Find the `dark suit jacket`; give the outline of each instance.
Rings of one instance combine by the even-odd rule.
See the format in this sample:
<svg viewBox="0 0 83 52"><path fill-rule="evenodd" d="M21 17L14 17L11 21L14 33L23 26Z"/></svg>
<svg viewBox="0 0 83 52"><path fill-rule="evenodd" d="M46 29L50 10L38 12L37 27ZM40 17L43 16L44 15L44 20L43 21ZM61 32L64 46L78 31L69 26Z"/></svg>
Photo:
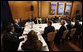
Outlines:
<svg viewBox="0 0 83 52"><path fill-rule="evenodd" d="M56 39L57 41L61 39L62 36L64 31L66 30L65 26L61 26L55 37L55 41Z"/></svg>
<svg viewBox="0 0 83 52"><path fill-rule="evenodd" d="M10 32L5 32L3 38L3 45L4 51L12 50L16 51L18 48L18 46L21 40L18 39L17 35L18 34L14 32L12 35Z"/></svg>
<svg viewBox="0 0 83 52"><path fill-rule="evenodd" d="M71 30L73 26L72 24L69 24L65 26L68 28L66 29Z"/></svg>
<svg viewBox="0 0 83 52"><path fill-rule="evenodd" d="M50 32L54 32L55 30L56 29L52 26L47 26L49 27L45 27L43 36L46 41L47 39L47 34Z"/></svg>
<svg viewBox="0 0 83 52"><path fill-rule="evenodd" d="M82 25L80 24L76 25L74 25L73 28L76 28L76 32L75 32L74 36L80 35L82 29Z"/></svg>
<svg viewBox="0 0 83 52"><path fill-rule="evenodd" d="M14 25L15 29L15 32L18 33L22 33L23 31L23 30L20 26L20 25L15 23Z"/></svg>
<svg viewBox="0 0 83 52"><path fill-rule="evenodd" d="M24 21L22 21L19 23L20 27L23 27L24 26L26 22Z"/></svg>
<svg viewBox="0 0 83 52"><path fill-rule="evenodd" d="M70 36L71 30L73 27L73 25L71 24L70 24L66 25L66 26L68 30L67 36L65 37L68 38Z"/></svg>
<svg viewBox="0 0 83 52"><path fill-rule="evenodd" d="M32 20L35 22L33 23L37 24L37 22L36 18Z"/></svg>

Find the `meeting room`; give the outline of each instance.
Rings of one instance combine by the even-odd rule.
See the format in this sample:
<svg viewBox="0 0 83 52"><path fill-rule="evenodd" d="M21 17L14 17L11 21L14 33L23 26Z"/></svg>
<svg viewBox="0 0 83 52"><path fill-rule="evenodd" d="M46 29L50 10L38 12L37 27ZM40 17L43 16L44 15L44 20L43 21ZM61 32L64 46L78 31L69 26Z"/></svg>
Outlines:
<svg viewBox="0 0 83 52"><path fill-rule="evenodd" d="M1 51L82 51L82 1L58 1L54 0L56 1L1 1Z"/></svg>

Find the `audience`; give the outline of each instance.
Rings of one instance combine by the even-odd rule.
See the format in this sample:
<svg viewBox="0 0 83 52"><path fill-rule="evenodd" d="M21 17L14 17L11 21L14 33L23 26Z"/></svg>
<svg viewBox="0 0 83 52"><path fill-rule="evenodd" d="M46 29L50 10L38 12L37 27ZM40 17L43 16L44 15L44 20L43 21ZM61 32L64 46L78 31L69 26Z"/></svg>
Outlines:
<svg viewBox="0 0 83 52"><path fill-rule="evenodd" d="M54 42L54 43L59 44L60 42L61 36L62 38L63 33L66 29L67 28L63 25L65 25L65 21L63 20L62 19L60 23L61 25L61 26L55 37Z"/></svg>
<svg viewBox="0 0 83 52"><path fill-rule="evenodd" d="M6 30L6 32L4 32L3 39L3 47L4 51L17 51L20 41L24 40L22 39L18 39L17 33L14 31L14 29L13 25L9 25Z"/></svg>
<svg viewBox="0 0 83 52"><path fill-rule="evenodd" d="M49 43L47 39L47 34L50 32L54 32L55 30L55 29L52 25L52 20L54 23L60 21L61 26L57 32L56 37L55 35L54 42L55 44L59 44L60 43L60 39L62 38L63 33L66 29L67 27L68 32L66 36L66 38L67 40L70 35L71 31L72 28L76 28L76 31L73 37L75 41L76 40L78 39L78 35L79 37L82 31L82 26L83 25L79 24L79 20L75 20L75 24L74 27L71 23L72 19L68 18L66 18L63 20L62 21L63 17L62 19L59 15L59 21L58 19L55 15L55 18L51 18L50 20L47 18L45 18L44 22L40 17L33 19L30 17L31 19L30 18L27 22L35 21L34 22L35 24L39 23L39 24L43 23L47 23L47 27L44 28L44 33L42 35L48 46L50 49ZM12 50L16 51L18 48L18 46L20 42L21 41L24 39L19 39L19 36L22 36L23 31L25 23L26 22L22 19L18 18L16 20L15 18L15 23L14 24L9 22L5 33L4 32L3 41L3 47L5 51ZM31 30L27 35L26 33L27 39L25 42L25 44L24 42L22 46L21 46L24 51L40 51L42 46L42 43L39 39L38 41L37 33L35 31ZM65 28L65 21L64 20L66 20L67 25L66 26Z"/></svg>
<svg viewBox="0 0 83 52"><path fill-rule="evenodd" d="M27 35L27 40L24 44L23 42L22 49L25 51L40 51L42 46L42 43L39 39L38 41L37 33L35 31L31 30Z"/></svg>

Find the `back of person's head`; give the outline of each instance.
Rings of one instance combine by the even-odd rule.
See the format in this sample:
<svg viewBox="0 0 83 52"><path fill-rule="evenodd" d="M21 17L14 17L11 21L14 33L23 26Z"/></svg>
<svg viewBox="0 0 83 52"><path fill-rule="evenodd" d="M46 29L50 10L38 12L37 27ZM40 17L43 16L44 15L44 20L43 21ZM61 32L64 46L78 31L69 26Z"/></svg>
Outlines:
<svg viewBox="0 0 83 52"><path fill-rule="evenodd" d="M42 17L37 17L40 18Z"/></svg>
<svg viewBox="0 0 83 52"><path fill-rule="evenodd" d="M60 23L62 24L60 25L65 25L65 21L63 20L62 19Z"/></svg>
<svg viewBox="0 0 83 52"><path fill-rule="evenodd" d="M28 36L28 40L22 45L22 49L28 51L36 51L40 50L40 49L42 45L41 46L42 42L41 44L40 40L38 40L37 33L33 30L32 30L26 35Z"/></svg>
<svg viewBox="0 0 83 52"><path fill-rule="evenodd" d="M79 25L79 20L75 20L75 25Z"/></svg>
<svg viewBox="0 0 83 52"><path fill-rule="evenodd" d="M13 30L14 32L14 26L12 25L8 25L10 26L7 26L6 30L7 32L11 32Z"/></svg>
<svg viewBox="0 0 83 52"><path fill-rule="evenodd" d="M50 20L48 20L47 24L48 22L48 26L51 26L52 25L52 21Z"/></svg>
<svg viewBox="0 0 83 52"><path fill-rule="evenodd" d="M15 23L18 23L18 20L16 19L14 19Z"/></svg>
<svg viewBox="0 0 83 52"><path fill-rule="evenodd" d="M28 40L33 41L38 40L37 34L38 33L33 30L31 30L28 34Z"/></svg>
<svg viewBox="0 0 83 52"><path fill-rule="evenodd" d="M66 19L66 21L69 25L71 23L71 19Z"/></svg>

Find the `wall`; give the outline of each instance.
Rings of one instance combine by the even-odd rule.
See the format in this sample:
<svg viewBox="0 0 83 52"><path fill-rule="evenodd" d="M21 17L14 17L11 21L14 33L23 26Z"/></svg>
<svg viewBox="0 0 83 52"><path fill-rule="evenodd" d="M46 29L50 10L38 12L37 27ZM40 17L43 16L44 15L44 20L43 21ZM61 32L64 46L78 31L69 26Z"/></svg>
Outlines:
<svg viewBox="0 0 83 52"><path fill-rule="evenodd" d="M82 1L73 1L73 4L71 16L72 18L76 16L76 10L80 10L80 13L79 13L82 17Z"/></svg>
<svg viewBox="0 0 83 52"><path fill-rule="evenodd" d="M39 7L38 2L39 1L8 1L10 6L13 18L18 18L29 19L29 15L30 17L31 15L30 7L33 3L34 7L34 13L33 11L34 15L33 13L34 18L37 17L38 17L39 13L38 9L39 11L38 5ZM67 15L50 15L50 5L51 1L41 1L41 12L42 10L41 17L44 18L49 17L50 18L56 16L62 16L66 17ZM81 16L82 14L81 10L82 12L82 2L80 1L53 1L56 2L72 2L72 4L71 15L68 15L68 16L72 17L72 18L76 16L76 15L75 13L78 8L80 11ZM58 10L57 8L57 10L56 13ZM58 5L57 4L57 6L58 6Z"/></svg>
<svg viewBox="0 0 83 52"><path fill-rule="evenodd" d="M11 9L12 15L12 16L14 19L17 18L23 18L24 20L29 19L30 15L31 17L31 13L30 6L33 5L34 6L33 17L33 18L38 17L38 2L36 1L8 1Z"/></svg>

